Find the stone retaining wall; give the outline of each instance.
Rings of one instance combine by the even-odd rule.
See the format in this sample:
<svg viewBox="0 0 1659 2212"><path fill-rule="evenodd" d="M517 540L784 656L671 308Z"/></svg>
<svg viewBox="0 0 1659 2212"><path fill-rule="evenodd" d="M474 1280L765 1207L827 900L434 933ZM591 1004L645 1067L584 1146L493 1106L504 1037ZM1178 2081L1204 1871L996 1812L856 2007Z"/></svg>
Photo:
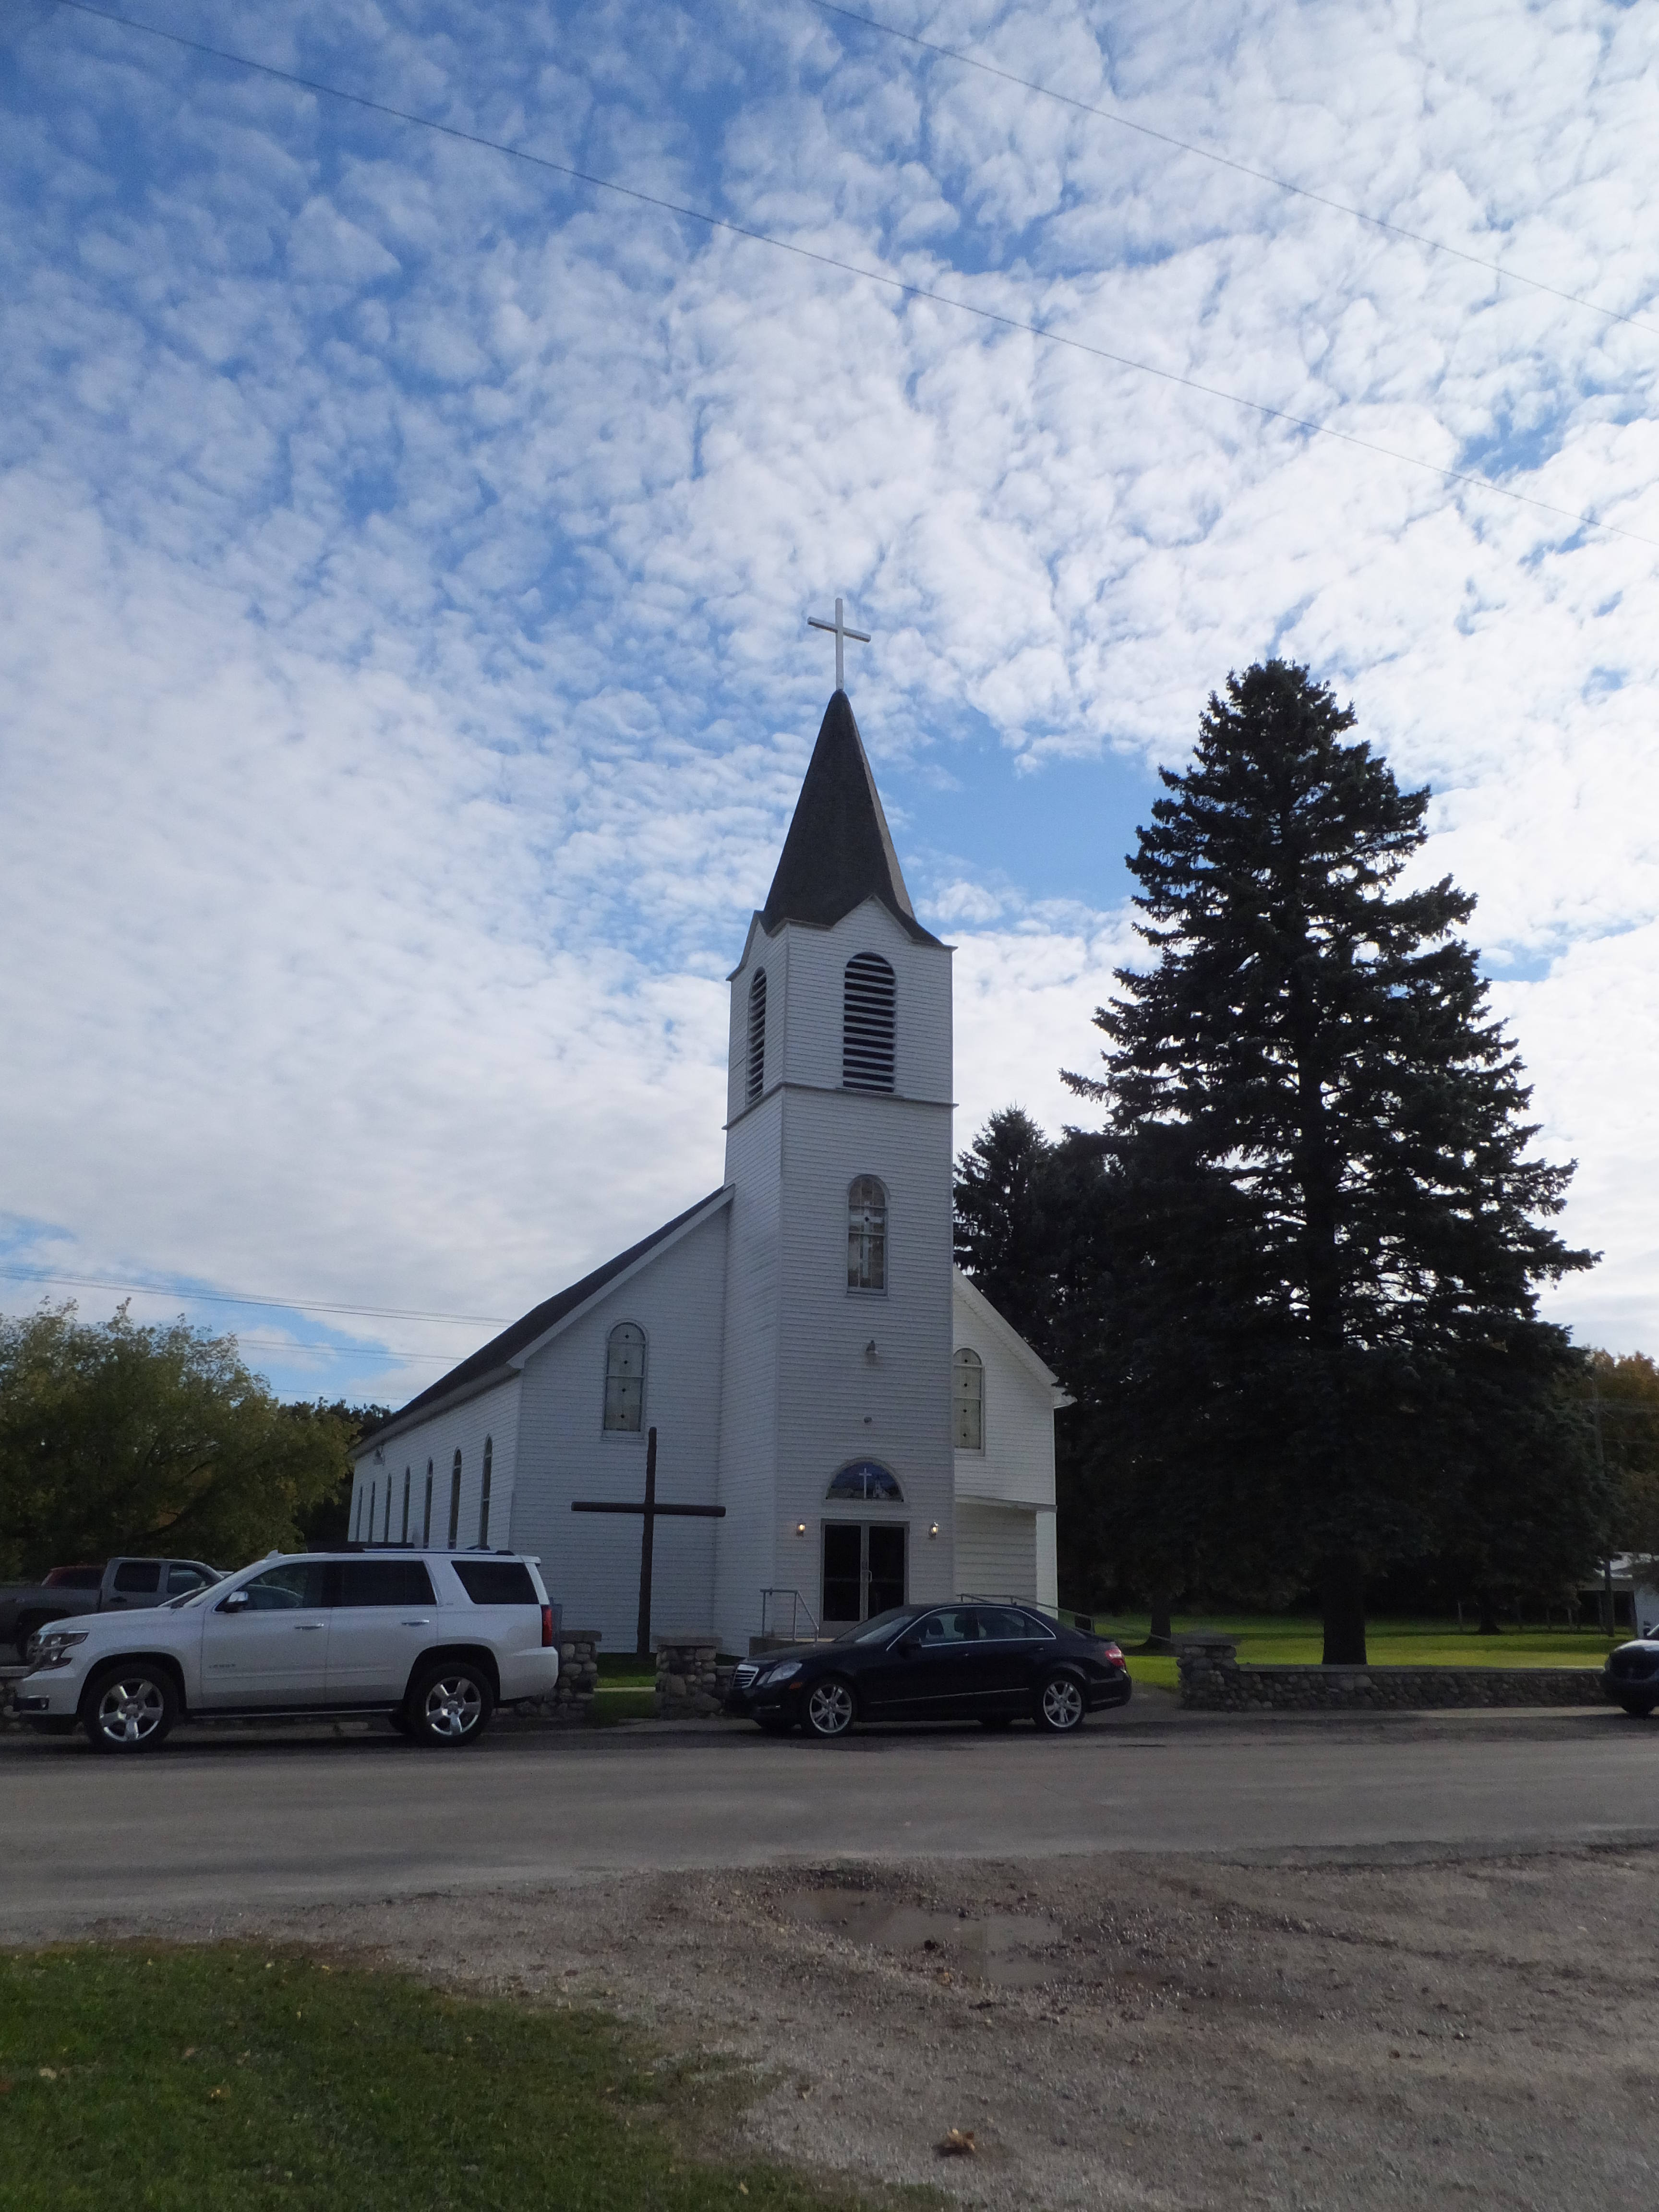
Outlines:
<svg viewBox="0 0 1659 2212"><path fill-rule="evenodd" d="M711 1717L722 1711L733 1671L733 1662L721 1662L716 1638L710 1636L684 1635L655 1639L656 1661L655 1710L658 1718L688 1719Z"/></svg>
<svg viewBox="0 0 1659 2212"><path fill-rule="evenodd" d="M1422 1667L1393 1666L1360 1668L1237 1663L1237 1644L1223 1638L1184 1638L1177 1655L1181 1702L1186 1708L1224 1711L1428 1709L1462 1707L1597 1705L1605 1702L1599 1670L1583 1668Z"/></svg>
<svg viewBox="0 0 1659 2212"><path fill-rule="evenodd" d="M559 1644L560 1668L557 1682L550 1697L517 1700L511 1710L522 1716L569 1721L581 1721L589 1717L599 1679L597 1661L602 1632L561 1628Z"/></svg>

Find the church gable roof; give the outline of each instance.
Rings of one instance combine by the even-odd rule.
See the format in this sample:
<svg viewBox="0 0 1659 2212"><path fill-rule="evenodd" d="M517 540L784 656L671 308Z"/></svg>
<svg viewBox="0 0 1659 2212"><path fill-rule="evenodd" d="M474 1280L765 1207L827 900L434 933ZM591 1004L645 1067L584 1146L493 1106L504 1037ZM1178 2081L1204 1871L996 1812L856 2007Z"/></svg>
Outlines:
<svg viewBox="0 0 1659 2212"><path fill-rule="evenodd" d="M366 1432L354 1449L357 1455L454 1399L472 1395L483 1387L508 1379L523 1354L653 1253L727 1200L730 1192L724 1186L561 1292L541 1303L410 1401L376 1429Z"/></svg>
<svg viewBox="0 0 1659 2212"><path fill-rule="evenodd" d="M917 944L940 943L915 918L849 700L839 689L829 701L771 888L760 919L769 935L787 921L830 927L869 897L878 898Z"/></svg>

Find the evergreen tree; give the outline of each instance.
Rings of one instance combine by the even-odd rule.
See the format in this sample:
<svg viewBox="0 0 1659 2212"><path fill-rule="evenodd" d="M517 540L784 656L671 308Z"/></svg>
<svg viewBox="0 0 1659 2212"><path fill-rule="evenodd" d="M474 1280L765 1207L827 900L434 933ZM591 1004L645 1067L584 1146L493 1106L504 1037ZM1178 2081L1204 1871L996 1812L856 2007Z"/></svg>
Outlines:
<svg viewBox="0 0 1659 2212"><path fill-rule="evenodd" d="M1130 861L1152 964L1116 975L1121 995L1095 1018L1109 1040L1104 1080L1068 1077L1075 1090L1109 1103L1108 1134L1121 1162L1162 1138L1178 1139L1194 1172L1225 1182L1235 1208L1230 1325L1217 1383L1235 1407L1254 1401L1277 1428L1276 1474L1261 1516L1284 1565L1304 1561L1322 1589L1327 1662L1364 1661L1364 1574L1388 1559L1433 1547L1456 1445L1457 1375L1475 1348L1534 1322L1534 1284L1592 1262L1545 1225L1561 1209L1571 1169L1528 1159L1527 1091L1516 1053L1487 1010L1474 953L1459 934L1474 903L1448 880L1401 891L1398 879L1425 841L1428 791L1404 792L1365 743L1342 741L1356 718L1304 668L1274 660L1251 668L1209 701L1192 768L1170 774ZM1206 1258L1176 1218L1160 1265L1173 1281L1200 1283Z"/></svg>

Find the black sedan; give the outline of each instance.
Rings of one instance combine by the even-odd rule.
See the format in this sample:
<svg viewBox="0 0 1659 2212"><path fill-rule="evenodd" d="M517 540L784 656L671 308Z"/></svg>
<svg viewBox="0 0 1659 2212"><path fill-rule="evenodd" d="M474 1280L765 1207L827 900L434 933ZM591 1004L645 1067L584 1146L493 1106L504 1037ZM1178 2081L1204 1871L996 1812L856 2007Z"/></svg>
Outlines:
<svg viewBox="0 0 1659 2212"><path fill-rule="evenodd" d="M1659 1707L1659 1634L1650 1632L1641 1638L1620 1646L1608 1656L1601 1678L1607 1695L1632 1717L1645 1717Z"/></svg>
<svg viewBox="0 0 1659 2212"><path fill-rule="evenodd" d="M1011 1604L961 1603L896 1607L850 1628L832 1643L796 1646L744 1662L735 1669L726 1711L755 1720L767 1733L785 1734L798 1727L823 1740L841 1737L856 1720L892 1721L975 1719L989 1729L1005 1728L1023 1717L1051 1734L1074 1732L1090 1711L1122 1705L1131 1696L1131 1680L1118 1646Z"/></svg>

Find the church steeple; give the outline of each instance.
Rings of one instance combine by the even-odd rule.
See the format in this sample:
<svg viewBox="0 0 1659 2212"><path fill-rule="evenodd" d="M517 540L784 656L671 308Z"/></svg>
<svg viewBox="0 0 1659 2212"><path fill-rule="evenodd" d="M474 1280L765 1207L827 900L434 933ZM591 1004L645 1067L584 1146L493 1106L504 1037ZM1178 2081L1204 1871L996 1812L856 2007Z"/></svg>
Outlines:
<svg viewBox="0 0 1659 2212"><path fill-rule="evenodd" d="M915 942L931 945L939 943L915 918L849 700L839 688L829 702L762 918L769 935L788 920L829 928L871 896L881 902Z"/></svg>

